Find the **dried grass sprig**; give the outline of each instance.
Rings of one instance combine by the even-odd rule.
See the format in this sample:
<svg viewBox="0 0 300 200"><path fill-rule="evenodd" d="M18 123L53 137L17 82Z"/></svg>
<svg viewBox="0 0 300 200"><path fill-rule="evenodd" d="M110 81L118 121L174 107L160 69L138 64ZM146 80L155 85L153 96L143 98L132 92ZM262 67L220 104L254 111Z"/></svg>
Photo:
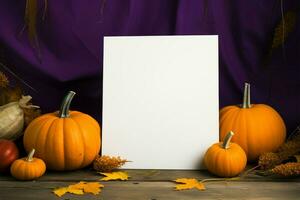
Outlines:
<svg viewBox="0 0 300 200"><path fill-rule="evenodd" d="M41 60L41 55L39 43L38 38L37 30L38 14L38 1L36 0L26 0L25 14L24 18L25 24L21 32L21 35L26 28L29 41L32 47L36 50L38 55L37 56L40 62ZM48 0L44 0L44 8L42 16L42 17L43 22L45 19L48 7Z"/></svg>
<svg viewBox="0 0 300 200"><path fill-rule="evenodd" d="M9 81L6 75L2 72L0 72L0 87L3 87L4 88L8 86L9 85Z"/></svg>
<svg viewBox="0 0 300 200"><path fill-rule="evenodd" d="M125 159L121 159L118 155L118 157L112 157L105 155L102 156L99 156L94 160L93 165L94 170L98 171L99 172L110 172L122 166L127 162L131 162Z"/></svg>

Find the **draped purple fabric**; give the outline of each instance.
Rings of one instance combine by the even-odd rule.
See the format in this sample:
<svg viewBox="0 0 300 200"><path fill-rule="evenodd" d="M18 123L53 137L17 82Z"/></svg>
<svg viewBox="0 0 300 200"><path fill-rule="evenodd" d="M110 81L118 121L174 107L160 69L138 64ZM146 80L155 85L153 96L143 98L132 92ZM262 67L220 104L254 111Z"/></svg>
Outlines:
<svg viewBox="0 0 300 200"><path fill-rule="evenodd" d="M174 35L215 34L219 35L219 49L220 107L231 104L241 103L243 85L245 81L251 83L252 103L266 103L275 108L283 117L290 131L295 128L300 121L300 41L300 20L299 16L300 0L281 1L277 0L264 1L260 0L234 0L230 1L218 0L93 0L86 1L78 0L49 0L46 21L41 21L41 14L43 7L43 1L39 1L39 18L37 25L41 56L41 62L37 57L37 51L33 49L29 42L25 31L21 33L24 23L25 1L9 0L0 0L0 54L2 61L15 73L36 90L33 90L23 84L24 89L33 97L35 103L41 106L44 112L57 110L64 94L69 90L75 90L77 94L72 105L73 109L80 110L90 114L101 122L102 66L102 54L103 36L122 35ZM292 11L297 13L296 24L292 31L287 35L284 45L273 49L271 57L267 59L275 27L282 18L282 12Z"/></svg>

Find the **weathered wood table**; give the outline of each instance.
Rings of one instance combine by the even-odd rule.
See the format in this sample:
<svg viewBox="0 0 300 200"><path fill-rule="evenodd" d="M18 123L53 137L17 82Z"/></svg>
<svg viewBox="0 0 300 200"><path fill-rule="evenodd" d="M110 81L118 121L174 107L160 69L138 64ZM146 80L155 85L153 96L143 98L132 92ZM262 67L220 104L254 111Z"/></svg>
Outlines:
<svg viewBox="0 0 300 200"><path fill-rule="evenodd" d="M59 198L52 193L53 188L66 186L81 181L98 181L101 177L94 171L87 169L79 171L58 173L59 172L49 172L39 179L35 181L17 181L9 176L0 175L0 200L16 200L20 199L25 200L49 200L62 199L66 200L79 199L124 200L166 200L164 199L177 200L212 199L236 199L240 200L245 199L257 199L261 200L278 199L282 200L293 199L300 200L300 178L294 178L264 177L256 175L250 175L246 178L238 181L216 182L211 182L205 183L207 189L204 191L199 191L195 189L183 191L174 191L175 184L171 181L180 178L195 178L200 179L215 178L205 171L190 171L168 170L126 170L131 177L129 181L120 181L100 182L105 186L99 195L86 194L80 196L71 194L67 194Z"/></svg>

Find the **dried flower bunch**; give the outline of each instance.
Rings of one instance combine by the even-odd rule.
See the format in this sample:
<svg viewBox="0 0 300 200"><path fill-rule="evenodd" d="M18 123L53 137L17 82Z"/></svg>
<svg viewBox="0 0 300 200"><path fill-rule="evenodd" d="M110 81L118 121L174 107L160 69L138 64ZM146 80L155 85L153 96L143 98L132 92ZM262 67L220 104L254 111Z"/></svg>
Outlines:
<svg viewBox="0 0 300 200"><path fill-rule="evenodd" d="M125 159L121 159L118 155L118 157L112 157L105 155L101 156L99 156L94 160L93 165L94 170L98 171L99 172L110 172L122 166L127 162L129 162L129 161Z"/></svg>

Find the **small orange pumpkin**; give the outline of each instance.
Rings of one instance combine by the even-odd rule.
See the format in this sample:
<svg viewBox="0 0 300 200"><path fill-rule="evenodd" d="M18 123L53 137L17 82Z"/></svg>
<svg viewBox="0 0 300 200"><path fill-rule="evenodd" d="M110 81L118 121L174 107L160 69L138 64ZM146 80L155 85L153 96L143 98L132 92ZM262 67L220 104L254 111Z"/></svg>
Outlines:
<svg viewBox="0 0 300 200"><path fill-rule="evenodd" d="M231 130L226 136L224 140L224 142L220 142L212 145L207 151L204 157L204 163L208 170L213 174L217 175L221 177L232 177L237 175L243 171L245 167L247 162L247 158L245 153L244 151L238 144L229 142L234 134Z"/></svg>
<svg viewBox="0 0 300 200"><path fill-rule="evenodd" d="M70 104L76 92L70 91L66 96L63 101L59 112L45 114L33 120L26 129L24 135L24 146L27 152L34 147L36 150L36 156L44 160L48 169L63 171L64 170L73 170L82 168L90 164L98 154L100 149L100 127L97 121L89 115L76 111L69 111Z"/></svg>
<svg viewBox="0 0 300 200"><path fill-rule="evenodd" d="M238 105L226 106L220 110L220 141L223 141L227 133L232 130L236 134L232 141L238 144L243 148L247 155L248 161L255 161L262 153L276 151L280 145L284 143L286 136L286 129L285 124L283 120L279 114L271 107L267 105L263 104L250 104L250 84L245 83L243 105Z"/></svg>
<svg viewBox="0 0 300 200"><path fill-rule="evenodd" d="M11 166L10 170L13 177L14 177L19 180L31 180L36 179L40 177L44 174L46 170L46 166L43 160L37 158L33 158L33 156L35 151L36 150L32 149L28 156L24 158L15 160Z"/></svg>

